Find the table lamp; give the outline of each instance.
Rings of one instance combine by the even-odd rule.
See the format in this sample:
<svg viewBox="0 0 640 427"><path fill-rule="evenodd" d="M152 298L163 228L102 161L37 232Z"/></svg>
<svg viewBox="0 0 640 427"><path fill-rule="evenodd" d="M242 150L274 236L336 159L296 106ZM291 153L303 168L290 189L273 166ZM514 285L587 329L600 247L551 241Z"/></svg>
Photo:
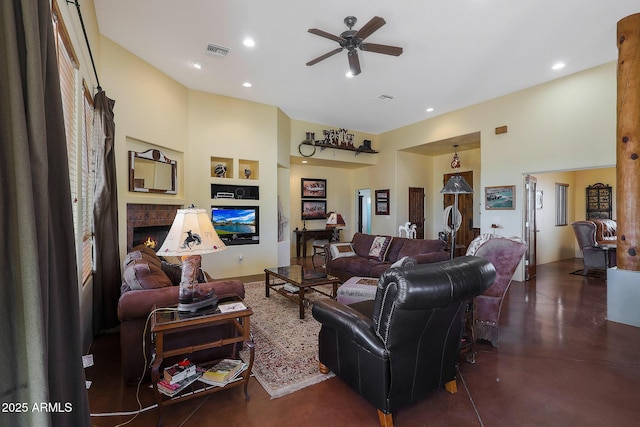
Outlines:
<svg viewBox="0 0 640 427"><path fill-rule="evenodd" d="M213 291L204 294L198 286L197 275L201 261L201 255L216 252L227 248L218 236L211 221L205 209L199 209L192 207L185 209L178 209L174 221L166 238L157 253L160 256L182 256L182 272L179 293L179 301L178 310L182 312L194 312L217 304L217 298Z"/></svg>
<svg viewBox="0 0 640 427"><path fill-rule="evenodd" d="M328 229L333 229L332 241L339 241L339 233L337 229L347 226L341 214L335 212L331 212L327 218L326 227Z"/></svg>

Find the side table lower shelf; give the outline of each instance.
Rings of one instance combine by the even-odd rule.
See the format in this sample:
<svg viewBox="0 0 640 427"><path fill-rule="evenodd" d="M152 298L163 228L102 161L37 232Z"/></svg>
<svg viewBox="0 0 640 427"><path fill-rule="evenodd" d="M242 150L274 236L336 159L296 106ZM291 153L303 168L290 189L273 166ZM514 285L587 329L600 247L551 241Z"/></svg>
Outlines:
<svg viewBox="0 0 640 427"><path fill-rule="evenodd" d="M245 400L249 400L248 387L255 355L255 347L250 334L250 317L254 312L249 308L228 313L216 313L199 316L181 318L171 305L158 305L152 320L151 332L154 339L156 353L151 369L151 376L154 394L158 407L158 418L157 425L161 427L163 419L163 407L206 395L240 386L244 387ZM188 355L200 351L225 346L233 343L233 351L232 358L239 358L239 352L245 345L249 351L249 359L247 367L238 379L224 386L209 385L197 380L173 397L166 396L158 390L157 383L163 379L163 362L167 357ZM228 337L211 342L168 350L164 349L166 334L183 333L220 324L231 324L235 333ZM226 300L243 302L237 295L219 297L220 301ZM211 360L202 364L203 368L214 364L219 360Z"/></svg>

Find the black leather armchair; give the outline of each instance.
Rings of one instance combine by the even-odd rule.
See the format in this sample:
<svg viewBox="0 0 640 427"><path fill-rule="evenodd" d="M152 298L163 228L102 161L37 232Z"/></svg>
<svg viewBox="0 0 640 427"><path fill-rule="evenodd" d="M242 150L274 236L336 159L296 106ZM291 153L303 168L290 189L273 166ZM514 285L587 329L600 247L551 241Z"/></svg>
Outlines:
<svg viewBox="0 0 640 427"><path fill-rule="evenodd" d="M380 277L375 300L347 306L332 300L321 300L315 303L312 310L313 315L322 325L319 335L319 357L321 372L332 371L377 408L381 426L393 426L392 413L401 407L419 399L432 390L443 386L452 393L457 392L456 377L465 307L468 301L488 288L497 274L492 264L484 258L465 256L450 261L389 269Z"/></svg>

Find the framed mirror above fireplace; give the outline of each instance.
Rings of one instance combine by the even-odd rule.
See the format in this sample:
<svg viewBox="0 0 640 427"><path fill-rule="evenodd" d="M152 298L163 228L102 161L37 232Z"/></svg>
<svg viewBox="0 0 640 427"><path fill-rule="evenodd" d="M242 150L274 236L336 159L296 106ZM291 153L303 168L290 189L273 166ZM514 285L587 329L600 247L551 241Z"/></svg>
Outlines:
<svg viewBox="0 0 640 427"><path fill-rule="evenodd" d="M129 190L135 192L157 193L164 194L176 194L177 182L177 162L168 158L159 150L153 148L143 152L129 151Z"/></svg>

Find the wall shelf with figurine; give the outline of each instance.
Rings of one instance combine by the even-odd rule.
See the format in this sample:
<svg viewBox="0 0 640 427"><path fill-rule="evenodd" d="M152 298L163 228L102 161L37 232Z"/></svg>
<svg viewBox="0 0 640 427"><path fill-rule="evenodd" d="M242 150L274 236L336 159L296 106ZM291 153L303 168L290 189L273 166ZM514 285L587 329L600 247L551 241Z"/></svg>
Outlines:
<svg viewBox="0 0 640 427"><path fill-rule="evenodd" d="M214 178L233 179L252 180L259 180L259 161L244 159L238 159L222 157L211 156L211 177Z"/></svg>
<svg viewBox="0 0 640 427"><path fill-rule="evenodd" d="M352 151L357 155L361 153L368 153L375 154L379 152L372 149L370 140L364 140L362 145L356 147L354 143L354 135L349 133L347 129L340 129L336 130L323 130L324 139L320 140L315 140L315 132L306 132L306 138L299 145L299 151L302 156L306 157L310 157L314 155L318 146L322 151L328 148L343 150Z"/></svg>

